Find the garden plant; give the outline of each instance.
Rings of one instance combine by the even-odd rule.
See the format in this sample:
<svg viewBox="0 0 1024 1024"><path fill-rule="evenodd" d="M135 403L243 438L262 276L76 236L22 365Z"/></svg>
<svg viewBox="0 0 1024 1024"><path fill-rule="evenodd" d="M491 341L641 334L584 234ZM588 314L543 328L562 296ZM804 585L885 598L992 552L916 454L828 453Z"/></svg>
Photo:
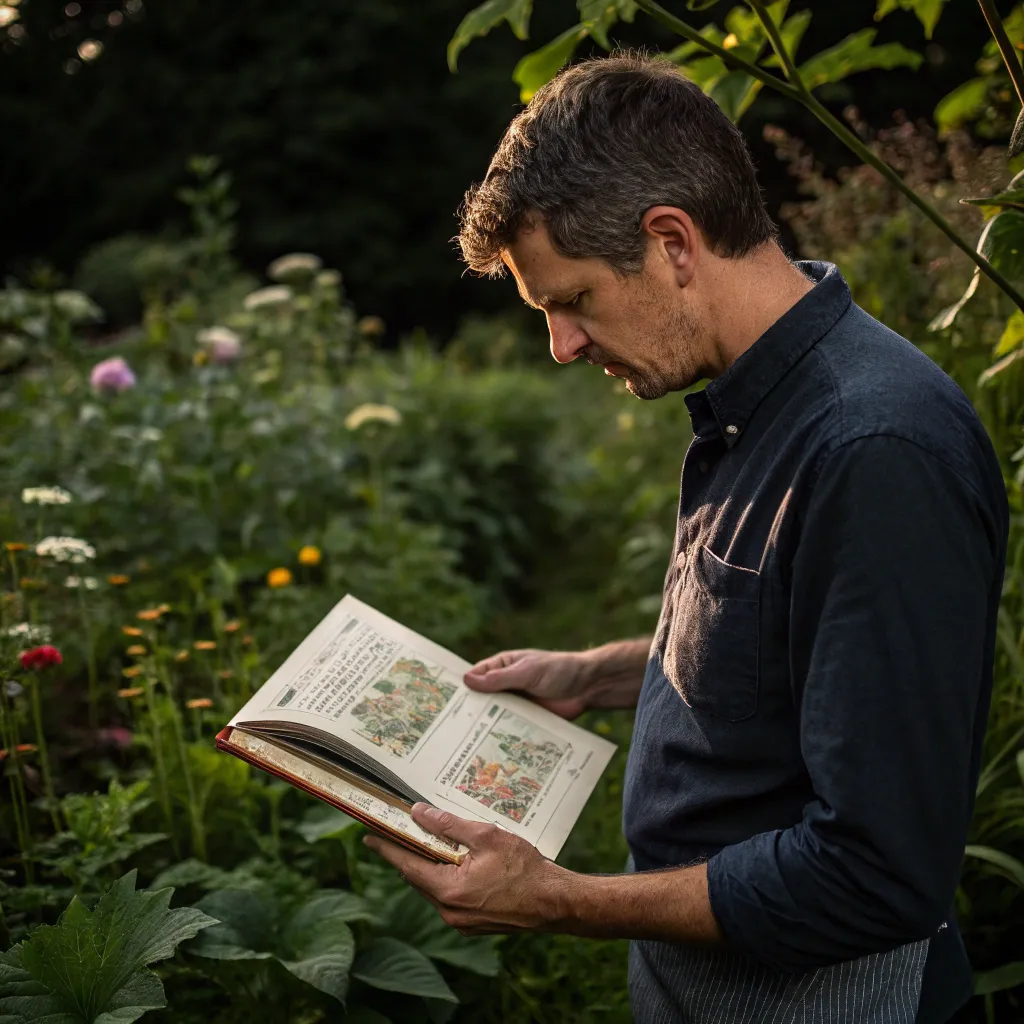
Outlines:
<svg viewBox="0 0 1024 1024"><path fill-rule="evenodd" d="M358 823L214 750L213 735L330 607L348 591L470 659L507 644L572 648L650 630L657 615L689 418L677 398L645 405L581 371L547 368L539 325L513 320L470 320L442 349L419 334L385 350L381 319L357 314L345 297L341 273L307 252L284 254L257 280L232 255L238 218L229 174L210 156L193 160L180 196L192 215L188 237L141 246L130 255L142 322L112 335L95 300L45 273L0 289L0 417L4 426L0 623L0 1021L127 1022L147 1014L152 1021L628 1021L624 944L557 937L465 938L445 927L431 906L362 849ZM1024 6L1000 22L987 0L978 9L997 31L972 77L938 106L934 125L906 121L875 131L852 109L834 112L828 89L849 75L920 62L907 47L874 43L874 23L823 53L796 56L814 7L751 2L702 27L699 1L677 17L649 0L579 1L579 23L520 62L514 73L526 99L589 39L611 49L615 22L645 12L686 37L668 56L740 120L766 86L806 106L839 135L862 162L831 177L802 142L776 127L766 133L802 195L782 212L803 256L837 261L863 307L919 345L958 381L978 408L1003 460L1013 519L989 735L957 906L975 967L980 1020L1020 1020L1024 891L1024 320L1024 187L1017 187L1018 51L1024 43ZM586 723L621 747L562 857L577 870L620 871L626 858L618 807L630 716L592 713ZM467 42L503 21L526 37L529 0L489 0L459 25L448 53L452 67ZM909 8L929 35L943 11L943 0L880 0L875 17Z"/></svg>

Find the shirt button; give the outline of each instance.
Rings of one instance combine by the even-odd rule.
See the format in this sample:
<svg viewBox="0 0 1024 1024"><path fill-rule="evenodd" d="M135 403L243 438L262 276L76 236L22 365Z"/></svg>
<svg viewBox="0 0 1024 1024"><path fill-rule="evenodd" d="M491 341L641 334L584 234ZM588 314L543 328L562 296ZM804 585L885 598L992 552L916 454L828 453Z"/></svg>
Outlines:
<svg viewBox="0 0 1024 1024"><path fill-rule="evenodd" d="M734 435L738 434L739 430L738 426L734 424L728 424L725 429L726 433L730 435Z"/></svg>

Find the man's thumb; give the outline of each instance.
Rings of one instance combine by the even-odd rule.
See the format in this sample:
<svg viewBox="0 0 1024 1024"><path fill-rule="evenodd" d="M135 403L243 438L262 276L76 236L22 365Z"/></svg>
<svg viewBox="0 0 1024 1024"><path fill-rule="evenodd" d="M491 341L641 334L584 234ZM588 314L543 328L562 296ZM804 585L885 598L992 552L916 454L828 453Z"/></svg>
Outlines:
<svg viewBox="0 0 1024 1024"><path fill-rule="evenodd" d="M485 669L478 672L472 669L464 675L464 681L469 688L482 692L496 692L505 690L522 688L522 673L516 665L499 668Z"/></svg>

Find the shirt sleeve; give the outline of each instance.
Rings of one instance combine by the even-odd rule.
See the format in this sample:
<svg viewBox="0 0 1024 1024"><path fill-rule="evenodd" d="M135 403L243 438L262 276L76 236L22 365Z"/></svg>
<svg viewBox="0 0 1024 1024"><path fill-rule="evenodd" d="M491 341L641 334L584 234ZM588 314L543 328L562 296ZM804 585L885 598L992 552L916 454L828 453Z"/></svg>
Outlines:
<svg viewBox="0 0 1024 1024"><path fill-rule="evenodd" d="M797 824L725 848L707 863L711 907L728 941L769 966L788 972L803 971L885 950L933 935L948 916L959 875L976 782L978 721L987 711L991 677L991 604L997 599L1001 576L997 516L973 486L939 458L905 439L877 436L850 441L828 457L810 495L792 568L790 642L792 683L799 714L800 746L814 795Z"/></svg>

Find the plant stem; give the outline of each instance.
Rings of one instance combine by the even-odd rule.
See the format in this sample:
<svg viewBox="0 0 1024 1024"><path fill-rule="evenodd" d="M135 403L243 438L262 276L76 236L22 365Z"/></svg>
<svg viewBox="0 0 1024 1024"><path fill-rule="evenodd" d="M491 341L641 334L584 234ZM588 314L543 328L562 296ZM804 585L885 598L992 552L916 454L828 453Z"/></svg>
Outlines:
<svg viewBox="0 0 1024 1024"><path fill-rule="evenodd" d="M9 775L9 780L18 841L27 881L32 881L32 845L30 827L19 758L17 751L18 739L13 710L8 710L6 693L0 693L0 740L6 748L15 770Z"/></svg>
<svg viewBox="0 0 1024 1024"><path fill-rule="evenodd" d="M189 806L189 818L193 851L193 855L202 861L206 860L206 839L199 807L196 797L184 734L182 716L175 697L166 665L162 657L158 657L158 670L171 706L175 736L181 768L185 780Z"/></svg>
<svg viewBox="0 0 1024 1024"><path fill-rule="evenodd" d="M87 653L88 680L89 721L91 731L95 732L98 727L98 678L95 654L95 647L90 617L88 613L85 598L84 580L79 586L79 593L80 611L86 635Z"/></svg>
<svg viewBox="0 0 1024 1024"><path fill-rule="evenodd" d="M1020 103L1024 106L1024 73L1013 46L1007 35L1001 19L996 9L994 0L977 0L992 36L999 50L1012 81Z"/></svg>
<svg viewBox="0 0 1024 1024"><path fill-rule="evenodd" d="M174 830L172 813L167 782L167 778L162 745L161 731L157 715L157 710L152 681L147 675L144 685L151 726L152 740L158 785L160 789L160 800L167 830L170 835L176 858L180 859L180 852Z"/></svg>
<svg viewBox="0 0 1024 1024"><path fill-rule="evenodd" d="M55 832L61 832L61 826L57 802L53 784L49 755L44 733L39 688L38 674L32 672L30 676L31 702L36 743L40 757L45 791L48 805Z"/></svg>
<svg viewBox="0 0 1024 1024"><path fill-rule="evenodd" d="M1023 311L1024 296L983 256L967 240L962 237L943 215L913 190L892 167L874 153L849 129L830 113L804 85L782 41L777 28L760 0L746 0L760 17L787 74L795 77L793 81L785 81L708 40L696 30L670 13L653 0L636 0L637 6L666 27L781 93L799 102L812 113L861 160L874 168L930 220L955 245Z"/></svg>

